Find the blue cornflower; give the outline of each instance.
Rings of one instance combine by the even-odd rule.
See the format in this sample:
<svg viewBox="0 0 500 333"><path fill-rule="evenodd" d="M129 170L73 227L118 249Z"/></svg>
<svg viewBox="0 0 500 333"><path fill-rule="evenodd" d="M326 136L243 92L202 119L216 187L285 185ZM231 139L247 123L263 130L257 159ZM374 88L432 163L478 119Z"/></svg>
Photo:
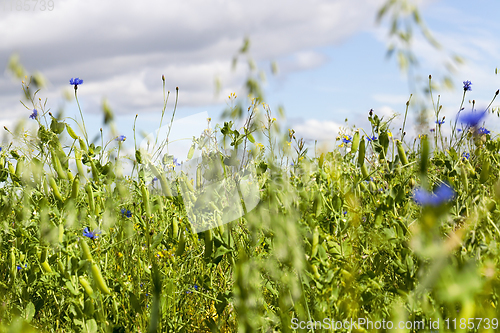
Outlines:
<svg viewBox="0 0 500 333"><path fill-rule="evenodd" d="M17 271L19 271L23 268L22 267L18 265L17 267Z"/></svg>
<svg viewBox="0 0 500 333"><path fill-rule="evenodd" d="M430 131L431 132L435 132L435 128L431 128Z"/></svg>
<svg viewBox="0 0 500 333"><path fill-rule="evenodd" d="M441 125L445 123L445 122L444 118L443 120L439 120L435 121L436 124Z"/></svg>
<svg viewBox="0 0 500 333"><path fill-rule="evenodd" d="M377 137L376 136L372 136L372 137L367 136L367 140L370 142L371 142L377 139Z"/></svg>
<svg viewBox="0 0 500 333"><path fill-rule="evenodd" d="M83 83L83 80L78 78L71 78L70 80L70 84L73 85L74 85L74 89L77 90L77 86Z"/></svg>
<svg viewBox="0 0 500 333"><path fill-rule="evenodd" d="M196 285L193 286L196 291L198 291L198 285L194 284ZM192 293L191 291L186 291L187 294Z"/></svg>
<svg viewBox="0 0 500 333"><path fill-rule="evenodd" d="M466 80L468 81L463 81L463 85L464 85L463 87L464 91L471 91L471 85L472 85L471 81Z"/></svg>
<svg viewBox="0 0 500 333"><path fill-rule="evenodd" d="M481 127L478 129L478 133L481 134L488 134L491 132L483 127Z"/></svg>
<svg viewBox="0 0 500 333"><path fill-rule="evenodd" d="M122 208L121 211L122 217L123 217L127 216L125 217L130 218L132 215L131 211L129 210L124 209L126 208Z"/></svg>
<svg viewBox="0 0 500 333"><path fill-rule="evenodd" d="M464 123L468 125L468 126L475 127L484 117L485 116L487 111L486 110L483 112L473 112L465 114L463 114L460 118L462 123Z"/></svg>
<svg viewBox="0 0 500 333"><path fill-rule="evenodd" d="M345 135L344 135L342 139L342 141L346 144L351 142L352 138L351 136Z"/></svg>
<svg viewBox="0 0 500 333"><path fill-rule="evenodd" d="M159 178L155 177L152 179L152 183L154 186L154 182L159 180L157 179Z"/></svg>
<svg viewBox="0 0 500 333"><path fill-rule="evenodd" d="M468 153L464 152L463 154L462 152L462 159L464 162L466 158L468 160L470 157L470 153Z"/></svg>
<svg viewBox="0 0 500 333"><path fill-rule="evenodd" d="M88 237L92 239L96 239L99 237L96 235L101 234L101 231L89 231L88 227L85 227L83 232L83 236L84 236Z"/></svg>
<svg viewBox="0 0 500 333"><path fill-rule="evenodd" d="M119 141L122 142L126 140L126 136L122 135L121 135L117 137L116 136L115 141Z"/></svg>
<svg viewBox="0 0 500 333"><path fill-rule="evenodd" d="M454 198L455 193L453 189L449 185L445 184L441 184L434 192L435 193L430 193L425 190L421 188L415 190L413 195L413 199L418 205L425 206L438 206L445 202L450 200Z"/></svg>
<svg viewBox="0 0 500 333"><path fill-rule="evenodd" d="M33 113L29 116L29 118L34 119L36 119L38 115L38 111L35 109L33 109Z"/></svg>
<svg viewBox="0 0 500 333"><path fill-rule="evenodd" d="M461 132L463 130L459 128L458 130L457 128L457 132Z"/></svg>

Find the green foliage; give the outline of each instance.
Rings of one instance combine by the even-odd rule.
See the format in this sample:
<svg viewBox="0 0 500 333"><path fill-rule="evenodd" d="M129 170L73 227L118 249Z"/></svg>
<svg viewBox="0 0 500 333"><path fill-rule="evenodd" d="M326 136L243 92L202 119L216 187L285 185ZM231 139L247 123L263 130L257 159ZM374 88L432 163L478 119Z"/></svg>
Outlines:
<svg viewBox="0 0 500 333"><path fill-rule="evenodd" d="M278 122L252 82L248 89L253 92L245 115L241 106L228 110L233 119L194 138L185 163L193 163L196 175L175 172L175 158L167 153L161 156L165 144L159 144L155 159L137 148L129 159L133 160L135 174L124 176L120 169L122 157L110 143L99 145L77 136L65 119L52 117L42 106L34 104L36 92L28 97L39 110L37 133L12 133L13 143L0 151L0 330L10 332L46 331L123 332L247 332L292 331L292 319L311 323L329 318L341 321L362 318L372 321L390 320L419 321L497 317L499 284L500 186L498 182L500 139L474 131L463 133L454 140L431 140L421 133L411 147L405 139L404 127L398 140L392 135L391 122L370 111L371 135L345 130L344 137L352 137L337 148L309 158L304 139L297 139L293 128L283 135ZM415 202L417 182L425 193L446 183L456 192L452 199L420 206ZM258 203L252 208L245 199L252 192L252 184L256 184ZM105 103L105 123L112 127L113 114ZM197 149L202 154L198 161L193 157ZM30 92L29 83L23 83L23 90ZM233 127L243 117L243 127ZM240 52L248 52L248 40Z"/></svg>

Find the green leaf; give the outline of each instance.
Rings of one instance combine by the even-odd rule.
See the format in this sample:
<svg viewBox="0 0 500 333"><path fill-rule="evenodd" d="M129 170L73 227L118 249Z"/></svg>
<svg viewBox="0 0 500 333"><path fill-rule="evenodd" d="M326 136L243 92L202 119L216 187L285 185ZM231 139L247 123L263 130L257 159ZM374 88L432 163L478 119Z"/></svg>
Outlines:
<svg viewBox="0 0 500 333"><path fill-rule="evenodd" d="M36 310L34 304L31 302L29 302L24 311L23 316L24 318L28 323L31 322L31 321L35 314Z"/></svg>
<svg viewBox="0 0 500 333"><path fill-rule="evenodd" d="M190 160L193 156L194 154L195 144L193 144L190 148L187 155L187 159Z"/></svg>

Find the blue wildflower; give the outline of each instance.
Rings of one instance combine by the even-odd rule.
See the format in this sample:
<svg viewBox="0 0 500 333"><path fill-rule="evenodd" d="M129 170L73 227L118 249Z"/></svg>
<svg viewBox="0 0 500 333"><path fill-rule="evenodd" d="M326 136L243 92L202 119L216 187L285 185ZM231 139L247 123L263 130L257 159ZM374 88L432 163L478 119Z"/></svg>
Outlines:
<svg viewBox="0 0 500 333"><path fill-rule="evenodd" d="M442 184L433 192L435 193L430 193L425 190L421 188L415 190L413 195L413 199L418 205L425 206L438 206L445 202L450 200L454 198L455 192L451 187L446 184Z"/></svg>
<svg viewBox="0 0 500 333"><path fill-rule="evenodd" d="M491 132L483 127L481 127L478 129L478 133L481 134L488 134Z"/></svg>
<svg viewBox="0 0 500 333"><path fill-rule="evenodd" d="M464 152L463 154L462 152L462 159L464 162L466 158L468 160L470 157L470 153L468 153Z"/></svg>
<svg viewBox="0 0 500 333"><path fill-rule="evenodd" d="M459 128L458 130L457 128L457 132L461 132L463 130Z"/></svg>
<svg viewBox="0 0 500 333"><path fill-rule="evenodd" d="M75 91L77 90L77 86L83 83L83 80L78 78L71 78L70 80L70 84L75 86L74 87Z"/></svg>
<svg viewBox="0 0 500 333"><path fill-rule="evenodd" d="M18 265L16 268L17 268L17 271L19 271L23 268L22 267Z"/></svg>
<svg viewBox="0 0 500 333"><path fill-rule="evenodd" d="M432 128L431 127L430 132L435 132L435 130L436 129Z"/></svg>
<svg viewBox="0 0 500 333"><path fill-rule="evenodd" d="M117 137L116 136L115 141L119 141L122 142L126 140L126 136L122 135L121 135Z"/></svg>
<svg viewBox="0 0 500 333"><path fill-rule="evenodd" d="M176 158L174 158L173 162L174 166L179 166L182 164L178 163L178 159Z"/></svg>
<svg viewBox="0 0 500 333"><path fill-rule="evenodd" d="M351 142L352 138L351 136L345 135L344 135L342 139L342 141L346 144Z"/></svg>
<svg viewBox="0 0 500 333"><path fill-rule="evenodd" d="M194 287L194 288L197 292L198 289L198 285L195 284Z"/></svg>
<svg viewBox="0 0 500 333"><path fill-rule="evenodd" d="M89 231L88 227L85 227L83 232L83 236L84 236L88 237L92 239L96 239L99 237L96 235L101 234L101 231L95 231L97 230L91 231Z"/></svg>
<svg viewBox="0 0 500 333"><path fill-rule="evenodd" d="M461 122L466 124L469 126L474 127L483 119L486 114L487 111L486 110L483 112L473 112L465 114L464 114L459 118L461 118Z"/></svg>
<svg viewBox="0 0 500 333"><path fill-rule="evenodd" d="M471 81L466 80L468 81L463 81L463 85L464 85L463 87L464 91L471 91L471 85L472 85Z"/></svg>
<svg viewBox="0 0 500 333"><path fill-rule="evenodd" d="M435 121L436 124L441 125L445 123L445 122L444 118L443 120L439 120Z"/></svg>
<svg viewBox="0 0 500 333"><path fill-rule="evenodd" d="M31 119L36 119L38 115L38 111L35 109L33 109L33 113L28 117Z"/></svg>
<svg viewBox="0 0 500 333"><path fill-rule="evenodd" d="M122 208L121 211L122 217L123 217L127 216L125 217L130 218L132 215L131 211L129 210L124 209L126 208Z"/></svg>
<svg viewBox="0 0 500 333"><path fill-rule="evenodd" d="M370 142L371 142L378 139L377 138L376 136L372 136L372 137L367 136L367 140Z"/></svg>

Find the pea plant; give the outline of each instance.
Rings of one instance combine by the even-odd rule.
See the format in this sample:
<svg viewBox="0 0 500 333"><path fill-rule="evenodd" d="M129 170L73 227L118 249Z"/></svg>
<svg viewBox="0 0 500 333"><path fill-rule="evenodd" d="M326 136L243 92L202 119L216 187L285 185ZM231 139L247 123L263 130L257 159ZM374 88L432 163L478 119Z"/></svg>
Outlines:
<svg viewBox="0 0 500 333"><path fill-rule="evenodd" d="M394 117L386 120L371 109L369 113L370 130L342 128L335 148L311 157L304 140L296 138L294 129L283 129L264 100L257 78L251 77L247 85L255 97L231 105L226 113L231 119L193 139L184 164L168 153L168 142L155 142L153 154L135 145L134 156L119 155L126 137L115 132L112 111L104 104L105 123L113 134L105 141L102 130L96 141L89 140L81 108L79 120L52 114L37 96L36 82L28 80L21 85L30 104L26 117L37 124L35 132L6 129L12 143L0 148L0 327L3 332L47 332L74 331L91 332L219 332L324 331L334 326L321 326L332 322L355 321L428 322L440 320L440 332L494 332L498 327L499 212L500 185L498 181L500 140L483 126L496 96L485 110L459 108L449 138L441 130L446 118L440 116L441 104L434 105L435 127L411 140L405 134L408 101L400 133L393 131ZM76 100L85 86L81 78L71 78ZM384 331L360 325L337 330L349 332ZM128 159L133 163L132 173L124 175L123 166ZM471 81L463 82L464 97L471 88ZM470 326L469 318L482 318L482 322ZM236 102L236 94L230 94L229 101Z"/></svg>

